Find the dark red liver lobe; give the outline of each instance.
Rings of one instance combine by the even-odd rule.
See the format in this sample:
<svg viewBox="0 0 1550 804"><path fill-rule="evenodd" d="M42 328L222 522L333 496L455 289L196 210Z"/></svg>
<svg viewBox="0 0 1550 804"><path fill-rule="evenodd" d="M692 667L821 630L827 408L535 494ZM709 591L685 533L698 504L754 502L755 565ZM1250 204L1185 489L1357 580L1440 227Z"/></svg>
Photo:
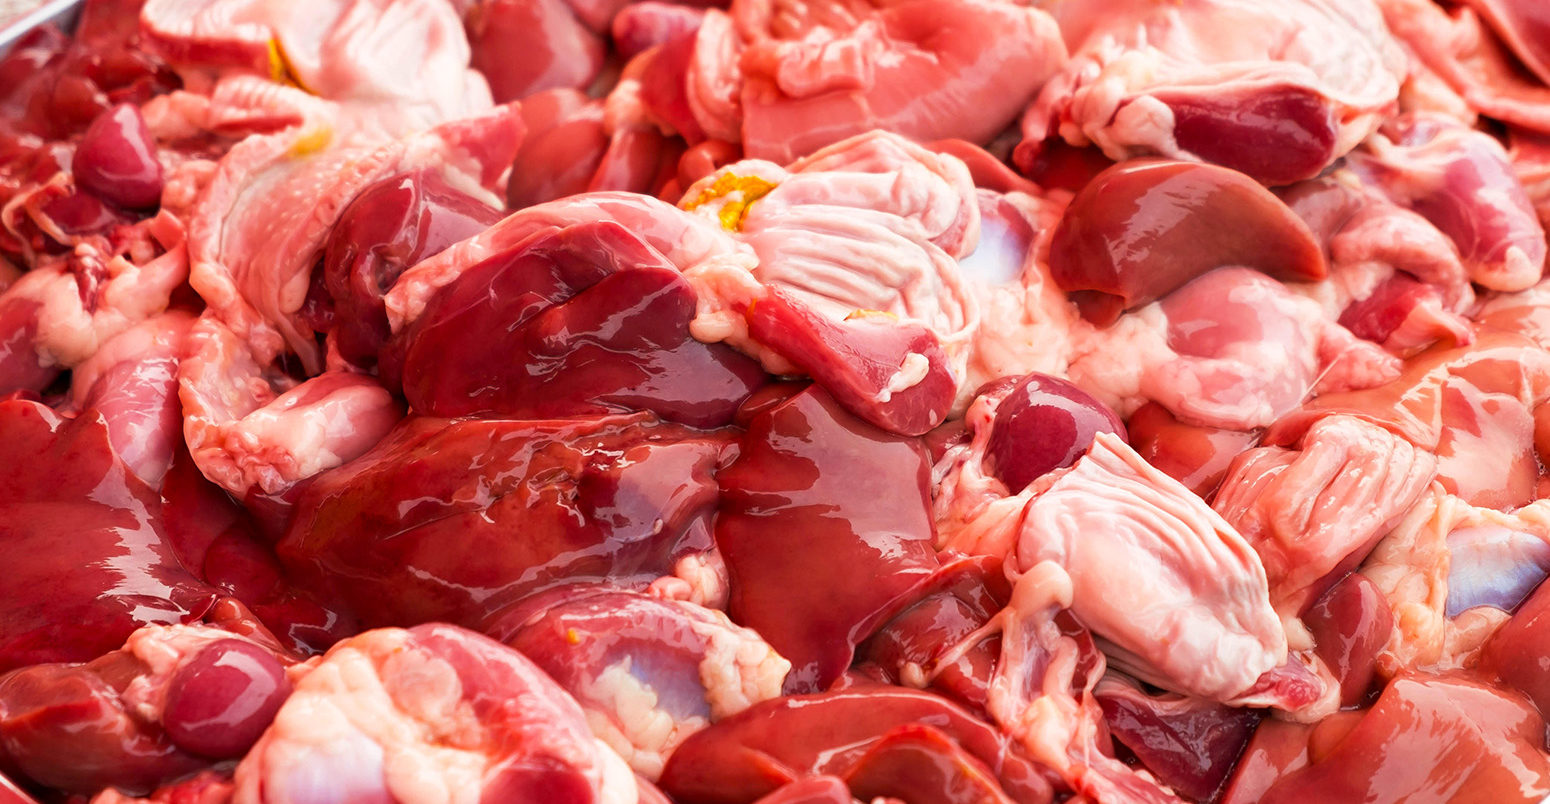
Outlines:
<svg viewBox="0 0 1550 804"><path fill-rule="evenodd" d="M178 563L166 540L159 498L112 452L105 423L92 412L70 421L37 403L13 400L0 403L0 537L0 554L6 566L6 582L0 588L0 671L41 662L88 661L120 646L132 630L147 623L169 624L196 620L216 601L217 593L197 580Z"/></svg>
<svg viewBox="0 0 1550 804"><path fill-rule="evenodd" d="M909 602L937 567L930 511L930 461L921 441L890 435L850 415L823 390L811 386L752 417L738 459L720 474L722 505L716 521L716 541L726 561L731 581L730 616L757 631L794 666L786 684L787 691L813 691L825 688L849 666L856 646Z"/></svg>
<svg viewBox="0 0 1550 804"><path fill-rule="evenodd" d="M617 223L599 221L546 231L471 268L435 296L404 338L403 387L412 408L431 415L450 416L486 413L537 418L641 410L694 426L718 426L730 422L739 404L768 378L756 363L722 344L704 344L690 336L688 327L696 312L696 294L675 267L651 247Z"/></svg>
<svg viewBox="0 0 1550 804"><path fill-rule="evenodd" d="M473 625L528 594L568 581L608 579L619 585L641 585L670 572L677 557L711 548L710 520L718 497L712 474L729 439L724 433L692 430L641 415L531 421L410 418L363 457L317 477L300 497L292 524L276 549L299 582L309 584L372 624L405 625L438 620Z"/></svg>

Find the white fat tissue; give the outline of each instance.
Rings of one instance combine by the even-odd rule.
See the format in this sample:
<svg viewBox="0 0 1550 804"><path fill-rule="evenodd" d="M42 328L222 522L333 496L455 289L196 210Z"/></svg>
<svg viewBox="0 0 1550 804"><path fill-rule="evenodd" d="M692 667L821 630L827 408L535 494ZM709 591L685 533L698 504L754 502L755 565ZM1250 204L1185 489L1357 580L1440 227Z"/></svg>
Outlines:
<svg viewBox="0 0 1550 804"><path fill-rule="evenodd" d="M1004 559L1011 553L1025 508L1032 495L1031 489L1011 497L1005 484L984 468L984 461L998 399L987 395L976 398L966 411L964 420L972 436L969 442L952 446L933 468L933 516L939 550L951 550L971 555L989 555Z"/></svg>
<svg viewBox="0 0 1550 804"><path fill-rule="evenodd" d="M963 386L970 391L993 379L1036 372L1066 377L1075 355L1080 353L1080 341L1090 330L1049 275L1047 263L1034 258L1037 249L1018 257L1018 265L1010 280L1002 282L970 281L970 287L978 298L983 324L977 331L968 364L969 379ZM1089 360L1089 371L1098 365L1095 360Z"/></svg>
<svg viewBox="0 0 1550 804"><path fill-rule="evenodd" d="M660 695L650 682L632 673L633 659L628 655L600 670L574 692L584 701L587 723L597 737L626 761L632 770L649 780L657 780L668 756L685 739L714 722L736 714L761 701L778 698L791 665L752 630L735 625L724 613L687 602L676 602L685 615L680 624L705 643L698 665L698 678L710 716L675 716L660 704Z"/></svg>
<svg viewBox="0 0 1550 804"><path fill-rule="evenodd" d="M336 648L296 682L296 688L269 729L237 769L235 802L290 804L374 799L428 802L477 802L487 758L479 751L485 734L462 697L456 673L445 663L407 648L407 632L378 630L356 638Z"/></svg>
<svg viewBox="0 0 1550 804"><path fill-rule="evenodd" d="M705 718L689 717L678 721L657 706L658 698L654 690L630 673L631 658L626 658L606 668L577 693L596 701L597 707L586 710L587 723L595 735L628 763L632 770L649 779L657 779L670 751L688 735L704 728L709 723Z"/></svg>
<svg viewBox="0 0 1550 804"><path fill-rule="evenodd" d="M725 561L718 550L713 549L704 553L692 553L684 556L675 563L672 575L662 577L652 582L647 591L651 595L667 600L682 601L718 611L725 611L730 591L728 573Z"/></svg>
<svg viewBox="0 0 1550 804"><path fill-rule="evenodd" d="M912 388L925 378L929 369L929 360L925 355L915 352L910 352L905 357L897 372L890 376L888 383L877 395L877 401L885 403L891 399L892 395Z"/></svg>
<svg viewBox="0 0 1550 804"><path fill-rule="evenodd" d="M700 677L713 720L719 720L742 711L756 703L778 697L791 665L753 630L736 626L720 611L706 611L708 622L695 622L691 627L707 640L707 649L699 667Z"/></svg>
<svg viewBox="0 0 1550 804"><path fill-rule="evenodd" d="M1506 603L1525 597L1550 564L1550 501L1539 500L1509 513L1473 505L1435 488L1408 511L1403 519L1380 540L1358 571L1376 584L1387 600L1394 617L1394 628L1378 660L1378 670L1390 677L1406 671L1446 671L1468 666L1485 640L1507 619L1509 613L1496 605L1478 605L1450 616L1449 602L1450 584L1466 585L1478 580L1465 573L1494 570L1483 582L1507 586ZM1511 588L1514 573L1525 573L1531 577ZM1499 557L1508 567L1490 566L1492 557ZM1486 565L1471 572L1472 562Z"/></svg>
<svg viewBox="0 0 1550 804"><path fill-rule="evenodd" d="M784 168L762 160L746 160L727 165L686 189L681 205L696 216L719 225L757 257L746 279L733 268L710 272L703 268L686 270L700 291L724 301L704 302L691 331L704 341L721 334L738 349L763 358L756 346L734 339L740 332L724 311L741 312L764 285L784 290L831 319L840 320L858 311L878 311L924 324L941 338L962 381L970 343L979 323L979 304L961 275L956 259L970 254L979 240L980 218L973 183L962 161L926 150L896 135L876 131L834 144ZM893 393L913 386L908 365L894 381Z"/></svg>

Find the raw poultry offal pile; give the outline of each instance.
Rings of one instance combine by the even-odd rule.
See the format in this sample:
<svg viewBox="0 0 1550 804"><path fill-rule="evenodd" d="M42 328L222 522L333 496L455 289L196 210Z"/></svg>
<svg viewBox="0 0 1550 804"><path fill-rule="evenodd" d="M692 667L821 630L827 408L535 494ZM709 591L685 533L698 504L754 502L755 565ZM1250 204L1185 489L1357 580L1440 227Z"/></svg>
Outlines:
<svg viewBox="0 0 1550 804"><path fill-rule="evenodd" d="M620 0L89 0L77 31L35 30L0 62L0 801L119 803L594 802L622 803L1540 801L1550 794L1550 586L1550 286L1544 285L1550 198L1550 17L1536 0L1058 0L624 2Z"/></svg>

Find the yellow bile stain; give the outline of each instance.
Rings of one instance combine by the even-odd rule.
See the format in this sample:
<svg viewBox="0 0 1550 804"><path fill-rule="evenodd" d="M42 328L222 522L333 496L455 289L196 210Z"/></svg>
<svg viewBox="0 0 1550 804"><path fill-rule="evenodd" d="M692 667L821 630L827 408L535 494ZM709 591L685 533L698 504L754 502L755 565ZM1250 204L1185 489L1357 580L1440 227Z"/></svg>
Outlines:
<svg viewBox="0 0 1550 804"><path fill-rule="evenodd" d="M740 231L749 207L776 187L774 183L755 176L740 176L725 172L693 200L684 205L685 210L692 210L712 201L738 193L740 197L726 202L718 211L718 218L722 226L729 231Z"/></svg>

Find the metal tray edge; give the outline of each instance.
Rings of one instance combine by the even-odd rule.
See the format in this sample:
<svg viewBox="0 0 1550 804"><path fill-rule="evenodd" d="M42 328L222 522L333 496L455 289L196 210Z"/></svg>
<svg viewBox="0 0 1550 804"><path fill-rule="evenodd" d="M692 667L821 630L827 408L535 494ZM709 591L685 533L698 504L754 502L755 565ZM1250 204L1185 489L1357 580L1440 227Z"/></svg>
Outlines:
<svg viewBox="0 0 1550 804"><path fill-rule="evenodd" d="M47 23L53 23L67 32L71 31L78 20L84 0L50 0L38 8L11 21L0 28L0 57L8 52L15 42L33 29Z"/></svg>

